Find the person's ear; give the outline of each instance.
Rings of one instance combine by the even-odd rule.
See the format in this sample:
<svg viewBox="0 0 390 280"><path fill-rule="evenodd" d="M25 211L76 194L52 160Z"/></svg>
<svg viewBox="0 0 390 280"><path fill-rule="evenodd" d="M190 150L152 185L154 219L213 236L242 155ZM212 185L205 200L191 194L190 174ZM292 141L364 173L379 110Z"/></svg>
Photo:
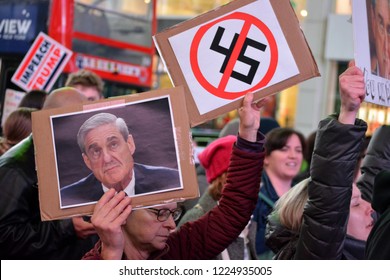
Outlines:
<svg viewBox="0 0 390 280"><path fill-rule="evenodd" d="M268 166L269 164L268 156L265 156L264 161L264 166Z"/></svg>
<svg viewBox="0 0 390 280"><path fill-rule="evenodd" d="M129 135L127 140L127 144L132 155L134 154L135 150L135 145L134 140L132 136L133 135Z"/></svg>
<svg viewBox="0 0 390 280"><path fill-rule="evenodd" d="M87 155L84 153L82 153L82 155L85 165L91 170L92 170L91 168L91 164L89 159Z"/></svg>

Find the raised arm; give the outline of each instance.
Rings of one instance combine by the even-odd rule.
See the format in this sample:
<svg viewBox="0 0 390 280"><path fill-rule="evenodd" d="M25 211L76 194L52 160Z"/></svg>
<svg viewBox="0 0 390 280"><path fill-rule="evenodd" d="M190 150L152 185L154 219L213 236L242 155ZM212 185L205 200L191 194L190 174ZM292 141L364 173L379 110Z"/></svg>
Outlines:
<svg viewBox="0 0 390 280"><path fill-rule="evenodd" d="M355 124L356 115L359 109L361 104L364 100L365 94L365 86L363 72L358 68L352 60L349 64L348 69L340 75L339 79L340 91L341 103L340 114L338 118L339 122L343 124Z"/></svg>
<svg viewBox="0 0 390 280"><path fill-rule="evenodd" d="M354 173L367 127L365 122L356 119L356 114L365 95L364 81L362 71L352 64L339 78L341 99L341 106L339 116L328 117L319 123L311 165L311 180L308 186L309 199L304 209L302 226L295 256L296 259L340 259L342 255L348 220Z"/></svg>
<svg viewBox="0 0 390 280"><path fill-rule="evenodd" d="M224 250L231 242L237 238L249 221L256 204L263 164L264 152L263 153L264 136L258 132L260 120L260 109L264 101L253 103L253 94L248 94L245 98L242 106L239 110L240 121L239 136L233 150L228 170L227 182L223 189L219 205L197 220L183 224L180 229L173 233L167 243L171 248L170 252L165 256L168 259L208 259L213 258Z"/></svg>
<svg viewBox="0 0 390 280"><path fill-rule="evenodd" d="M239 131L239 135L241 138L251 142L256 142L257 138L258 130L260 127L260 111L263 106L267 101L269 99L262 99L256 102L253 102L253 94L249 93L244 97L242 106L238 110L240 120Z"/></svg>

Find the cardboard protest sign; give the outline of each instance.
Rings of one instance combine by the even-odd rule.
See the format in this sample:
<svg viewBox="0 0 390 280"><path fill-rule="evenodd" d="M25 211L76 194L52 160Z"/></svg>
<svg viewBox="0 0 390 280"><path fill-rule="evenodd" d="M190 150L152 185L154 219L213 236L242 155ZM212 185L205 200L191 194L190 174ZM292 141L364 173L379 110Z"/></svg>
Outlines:
<svg viewBox="0 0 390 280"><path fill-rule="evenodd" d="M128 179L125 191L132 198L132 207L136 208L193 198L199 196L187 115L185 108L184 88L178 87L171 89L152 91L139 94L118 97L89 104L80 104L69 107L38 111L32 114L34 143L38 176L40 208L42 220L53 220L78 215L87 215L92 214L94 206L107 189L111 187L112 178L120 178L121 183ZM130 134L125 142L122 132L117 136L103 137L101 122L109 114L122 119ZM87 127L92 130L81 132ZM84 151L78 144L84 144ZM78 137L83 133L85 138ZM134 192L130 192L133 185Z"/></svg>
<svg viewBox="0 0 390 280"><path fill-rule="evenodd" d="M58 77L61 73L66 64L72 56L72 51L63 46L45 34L40 32L36 39L29 50L11 79L11 81L26 91L37 89L44 90L48 92L51 90Z"/></svg>
<svg viewBox="0 0 390 280"><path fill-rule="evenodd" d="M390 6L387 0L379 0L374 3L370 0L362 1L353 0L353 11L352 20L354 32L355 62L358 67L363 70L366 86L366 94L365 101L379 105L390 106L390 57L388 49L384 46L388 45L389 32L388 28L390 24Z"/></svg>
<svg viewBox="0 0 390 280"><path fill-rule="evenodd" d="M239 107L242 98L248 92L255 92L255 98L259 99L277 92L312 77L319 76L317 66L300 28L298 20L288 0L279 1L261 0L238 0L168 29L154 36L155 44L164 62L174 86L182 85L185 87L187 104L191 126L195 126Z"/></svg>

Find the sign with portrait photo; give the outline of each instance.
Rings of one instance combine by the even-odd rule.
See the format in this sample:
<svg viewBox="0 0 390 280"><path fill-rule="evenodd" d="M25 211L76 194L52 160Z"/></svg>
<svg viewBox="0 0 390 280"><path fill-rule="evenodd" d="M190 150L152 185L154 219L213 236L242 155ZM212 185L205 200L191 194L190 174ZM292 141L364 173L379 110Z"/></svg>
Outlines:
<svg viewBox="0 0 390 280"><path fill-rule="evenodd" d="M216 9L170 28L155 35L154 40L174 86L185 86L187 105L191 126L195 126L223 114L238 108L244 95L248 92L254 92L256 100L276 93L311 77L320 76L317 67L300 27L298 20L289 0L236 0Z"/></svg>
<svg viewBox="0 0 390 280"><path fill-rule="evenodd" d="M359 0L353 0L353 15L352 19L354 32L355 62L358 67L363 70L366 86L366 94L365 101L379 105L390 106L390 49L389 45L390 31L390 3L386 0L367 0L363 1Z"/></svg>
<svg viewBox="0 0 390 280"><path fill-rule="evenodd" d="M87 215L92 213L94 205L108 189L124 190L132 199L133 208L142 207L181 200L198 196L194 162L191 152L191 145L189 128L185 105L183 88L179 87L173 89L147 92L142 94L119 97L90 104L78 105L71 108L61 108L36 112L33 116L33 132L38 175L39 193L42 220L58 219L75 215Z"/></svg>

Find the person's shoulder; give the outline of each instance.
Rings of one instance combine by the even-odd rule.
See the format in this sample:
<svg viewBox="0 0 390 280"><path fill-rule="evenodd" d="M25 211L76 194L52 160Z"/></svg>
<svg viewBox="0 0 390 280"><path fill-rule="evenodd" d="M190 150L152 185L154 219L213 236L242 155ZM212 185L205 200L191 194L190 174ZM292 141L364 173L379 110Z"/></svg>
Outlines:
<svg viewBox="0 0 390 280"><path fill-rule="evenodd" d="M34 148L31 137L27 137L19 143L10 149L0 157L0 168L5 169L12 170L16 172L20 172L25 173L27 177L32 178L36 178L36 173L34 153Z"/></svg>
<svg viewBox="0 0 390 280"><path fill-rule="evenodd" d="M135 172L139 171L150 172L159 172L170 173L175 174L179 172L178 169L161 166L155 166L142 164L136 163L135 162L134 167Z"/></svg>
<svg viewBox="0 0 390 280"><path fill-rule="evenodd" d="M104 193L101 183L97 180L92 173L84 178L74 183L61 188L60 192L61 196L61 200L62 206L66 206L77 205L87 203L92 203L98 201Z"/></svg>
<svg viewBox="0 0 390 280"><path fill-rule="evenodd" d="M146 188L147 185L149 187L154 186L154 188L159 190L164 189L175 189L181 187L180 182L180 175L177 169L159 166L154 166L139 164L134 164L134 170L136 181L138 185L142 184Z"/></svg>
<svg viewBox="0 0 390 280"><path fill-rule="evenodd" d="M83 178L78 181L75 182L65 186L62 189L61 187L61 192L64 192L69 191L75 188L85 187L88 186L96 184L98 181L96 178L93 174L94 173L90 173L90 174Z"/></svg>

